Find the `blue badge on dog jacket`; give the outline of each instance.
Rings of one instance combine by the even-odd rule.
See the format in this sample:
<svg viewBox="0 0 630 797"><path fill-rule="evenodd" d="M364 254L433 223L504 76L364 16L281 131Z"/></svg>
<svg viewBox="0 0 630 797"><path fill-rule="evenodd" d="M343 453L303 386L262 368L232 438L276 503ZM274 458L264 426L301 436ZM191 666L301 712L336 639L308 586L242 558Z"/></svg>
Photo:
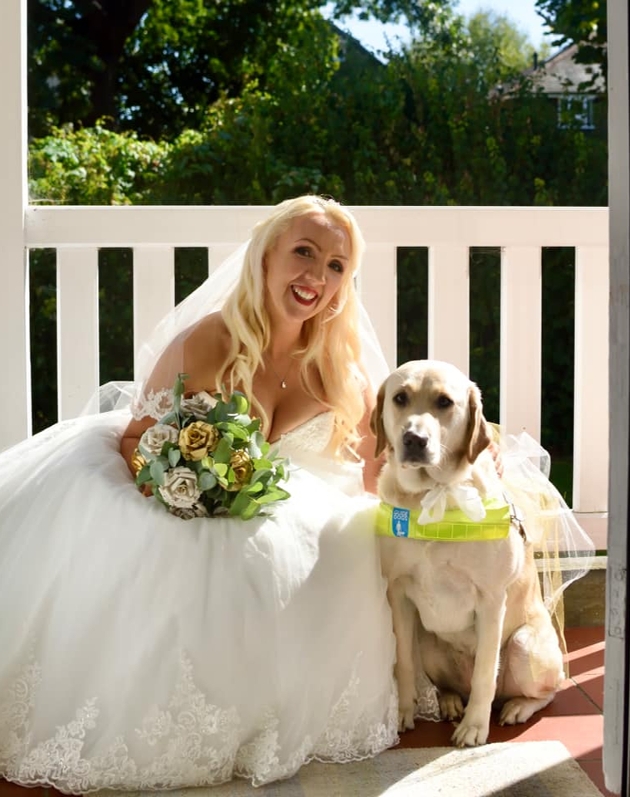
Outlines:
<svg viewBox="0 0 630 797"><path fill-rule="evenodd" d="M493 502L484 502L485 516L482 520L473 521L460 509L446 510L443 517L440 521L423 524L417 523L420 513L381 502L377 508L376 527L376 535L439 541L477 541L502 539L508 536L513 517L513 509L510 505Z"/></svg>

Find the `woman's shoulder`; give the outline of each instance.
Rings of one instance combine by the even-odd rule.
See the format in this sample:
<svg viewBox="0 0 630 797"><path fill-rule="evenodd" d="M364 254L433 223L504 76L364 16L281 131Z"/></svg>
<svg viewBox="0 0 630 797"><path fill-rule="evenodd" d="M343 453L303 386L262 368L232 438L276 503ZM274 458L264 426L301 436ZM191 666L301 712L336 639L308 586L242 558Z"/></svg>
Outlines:
<svg viewBox="0 0 630 797"><path fill-rule="evenodd" d="M216 312L208 315L196 322L194 326L189 329L185 337L183 349L183 364L185 372L189 374L191 386L198 383L200 389L214 388L214 376L225 361L230 351L231 345L231 337L226 325L220 313Z"/></svg>

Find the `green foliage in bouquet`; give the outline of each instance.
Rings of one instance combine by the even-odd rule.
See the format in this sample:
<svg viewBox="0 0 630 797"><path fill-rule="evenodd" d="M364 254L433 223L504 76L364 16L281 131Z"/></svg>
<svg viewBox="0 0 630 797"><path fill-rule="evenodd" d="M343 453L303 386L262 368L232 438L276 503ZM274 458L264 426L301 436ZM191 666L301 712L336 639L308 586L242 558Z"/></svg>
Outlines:
<svg viewBox="0 0 630 797"><path fill-rule="evenodd" d="M288 498L290 494L278 484L288 478L287 460L279 457L259 429L260 420L249 415L249 402L244 394L235 391L226 402L218 395L199 393L189 398L184 397L185 374L179 374L175 383L173 408L158 423L144 431L133 459L137 467L136 484L141 487L148 485L157 499L163 503L171 513L186 519L208 516L228 516L250 519L278 501Z"/></svg>

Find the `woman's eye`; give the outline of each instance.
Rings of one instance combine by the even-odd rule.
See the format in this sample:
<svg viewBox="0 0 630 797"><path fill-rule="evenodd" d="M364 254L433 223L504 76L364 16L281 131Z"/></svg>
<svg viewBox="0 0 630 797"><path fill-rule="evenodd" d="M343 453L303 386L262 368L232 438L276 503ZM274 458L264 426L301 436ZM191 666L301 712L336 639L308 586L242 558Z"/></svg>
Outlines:
<svg viewBox="0 0 630 797"><path fill-rule="evenodd" d="M403 407L407 405L408 401L408 397L406 393L403 392L396 394L393 398L394 403L398 406Z"/></svg>
<svg viewBox="0 0 630 797"><path fill-rule="evenodd" d="M343 264L336 260L331 262L329 265L331 269L340 274L343 274L344 270Z"/></svg>
<svg viewBox="0 0 630 797"><path fill-rule="evenodd" d="M295 251L298 255L306 257L310 257L311 255L311 251L310 247L306 246L300 246L295 249Z"/></svg>
<svg viewBox="0 0 630 797"><path fill-rule="evenodd" d="M443 394L437 397L437 405L440 409L444 409L448 408L452 406L454 402L447 395Z"/></svg>

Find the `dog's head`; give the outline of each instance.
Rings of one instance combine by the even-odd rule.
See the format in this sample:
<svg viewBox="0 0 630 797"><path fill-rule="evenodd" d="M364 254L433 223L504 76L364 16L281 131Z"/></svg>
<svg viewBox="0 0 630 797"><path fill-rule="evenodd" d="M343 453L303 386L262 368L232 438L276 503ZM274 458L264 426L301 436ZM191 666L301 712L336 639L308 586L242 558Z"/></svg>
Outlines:
<svg viewBox="0 0 630 797"><path fill-rule="evenodd" d="M375 408L371 417L371 427L376 439L376 455L387 449L388 461L398 472L410 469L426 469L436 481L446 482L465 464L472 464L490 442L489 432L483 415L480 389L454 366L441 361L425 360L407 362L391 373L380 387Z"/></svg>

